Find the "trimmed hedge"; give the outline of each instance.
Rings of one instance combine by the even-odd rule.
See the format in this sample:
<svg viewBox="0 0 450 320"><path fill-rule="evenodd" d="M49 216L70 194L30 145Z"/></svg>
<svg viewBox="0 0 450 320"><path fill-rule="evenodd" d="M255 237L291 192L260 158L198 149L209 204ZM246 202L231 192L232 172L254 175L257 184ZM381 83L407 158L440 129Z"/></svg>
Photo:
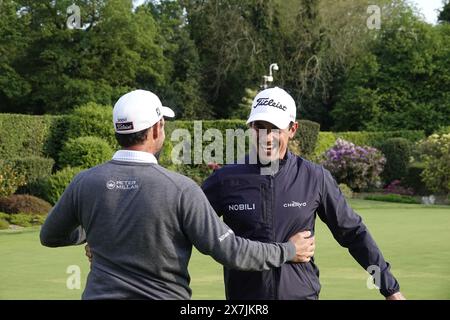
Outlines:
<svg viewBox="0 0 450 320"><path fill-rule="evenodd" d="M317 145L314 151L314 156L319 156L334 145L335 142L339 137L345 140L361 146L369 146L379 148L388 138L403 138L412 143L414 143L426 137L423 130L403 130L401 131L389 131L371 132L367 131L351 132L319 132L319 136Z"/></svg>
<svg viewBox="0 0 450 320"><path fill-rule="evenodd" d="M58 155L66 141L70 138L76 138L82 136L96 136L105 139L114 150L118 147L114 135L114 130L112 124L112 107L90 103L73 110L71 114L55 116L51 115L37 116L13 114L0 114L0 159L10 159L31 156L49 156L54 159L58 159ZM298 145L303 146L302 154L310 154L314 149L314 154L320 154L332 146L338 137L359 145L368 145L377 147L388 138L399 137L415 142L425 137L423 131L415 131L411 130L384 132L319 132L317 139L314 134L318 129L318 124L307 120L299 120L299 132L294 139L298 141ZM245 131L248 127L243 120L210 120L202 122L203 131L212 128L219 129L225 138L226 129L241 129ZM174 129L188 129L193 139L193 121L166 121L166 142L169 146L171 134ZM314 143L315 138L318 143Z"/></svg>
<svg viewBox="0 0 450 320"><path fill-rule="evenodd" d="M39 116L15 114L0 114L0 159L10 159L29 156L45 156L45 145L50 136L50 129L55 117L51 116Z"/></svg>

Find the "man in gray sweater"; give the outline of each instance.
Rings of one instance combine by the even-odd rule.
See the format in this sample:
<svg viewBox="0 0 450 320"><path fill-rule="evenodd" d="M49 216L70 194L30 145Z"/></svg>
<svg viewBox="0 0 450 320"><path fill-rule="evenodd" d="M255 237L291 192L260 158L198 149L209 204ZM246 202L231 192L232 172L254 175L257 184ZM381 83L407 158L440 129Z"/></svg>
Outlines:
<svg viewBox="0 0 450 320"><path fill-rule="evenodd" d="M277 267L288 261L300 263L308 261L314 252L315 245L309 231L297 233L283 243L261 243L237 237L229 227L219 219L201 190L192 180L158 166L156 156L161 150L165 137L163 116L174 117L173 110L162 106L158 97L149 91L137 90L123 95L114 106L113 119L117 140L123 149L116 152L111 161L82 172L74 178L48 216L41 230L40 239L43 246L56 247L89 243L93 258L82 299L187 299L191 298L190 279L187 268L193 245L202 253L210 255L218 262L230 268L259 271Z"/></svg>

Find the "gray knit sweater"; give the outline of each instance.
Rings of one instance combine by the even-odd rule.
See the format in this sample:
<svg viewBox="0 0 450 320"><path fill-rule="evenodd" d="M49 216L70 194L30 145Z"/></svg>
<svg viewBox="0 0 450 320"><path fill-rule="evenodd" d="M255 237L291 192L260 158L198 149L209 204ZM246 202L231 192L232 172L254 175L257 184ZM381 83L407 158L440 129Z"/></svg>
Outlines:
<svg viewBox="0 0 450 320"><path fill-rule="evenodd" d="M82 172L75 177L49 215L41 229L40 238L43 245L53 247L81 244L87 240L93 254L93 259L85 290L83 294L83 299L187 299L191 298L190 279L187 268L193 245L202 253L210 255L218 262L232 268L247 270L265 270L276 267L293 258L295 254L295 246L290 242L282 244L265 244L236 237L229 227L219 219L201 190L193 181L183 176L165 169L157 164L147 164L112 160L106 163Z"/></svg>

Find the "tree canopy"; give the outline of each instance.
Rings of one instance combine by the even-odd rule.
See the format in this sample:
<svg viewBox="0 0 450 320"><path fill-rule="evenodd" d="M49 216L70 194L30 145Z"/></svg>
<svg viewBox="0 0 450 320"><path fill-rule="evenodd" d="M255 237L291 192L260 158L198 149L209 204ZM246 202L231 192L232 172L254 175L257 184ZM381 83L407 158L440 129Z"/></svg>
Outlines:
<svg viewBox="0 0 450 320"><path fill-rule="evenodd" d="M77 106L92 102L112 105L120 95L134 88L148 89L157 93L165 104L174 108L179 119L204 119L246 117L242 99L259 88L270 64L276 62L281 69L274 74L274 84L285 88L297 102L299 118L318 121L324 129L352 130L421 129L432 131L434 127L450 125L450 101L449 2L445 1L439 15L439 25L426 24L405 0L379 1L380 14L380 28L370 28L368 21L374 13L369 10L366 0L148 0L138 6L131 0L44 0L1 0L0 5L0 112L39 114L50 113L55 114L66 113ZM69 28L67 23L74 13L67 9L74 4L80 8L81 28Z"/></svg>

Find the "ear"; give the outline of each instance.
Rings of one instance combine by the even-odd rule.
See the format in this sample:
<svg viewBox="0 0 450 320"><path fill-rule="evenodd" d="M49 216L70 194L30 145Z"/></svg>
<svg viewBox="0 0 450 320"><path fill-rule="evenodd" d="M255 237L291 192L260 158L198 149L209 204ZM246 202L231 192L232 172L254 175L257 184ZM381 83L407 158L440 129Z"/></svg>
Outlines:
<svg viewBox="0 0 450 320"><path fill-rule="evenodd" d="M158 121L157 123L153 125L152 130L151 128L152 136L153 140L157 140L161 133L162 126L161 125L161 121Z"/></svg>
<svg viewBox="0 0 450 320"><path fill-rule="evenodd" d="M292 139L295 137L296 132L298 129L298 122L294 122L294 123L289 131L289 138Z"/></svg>

